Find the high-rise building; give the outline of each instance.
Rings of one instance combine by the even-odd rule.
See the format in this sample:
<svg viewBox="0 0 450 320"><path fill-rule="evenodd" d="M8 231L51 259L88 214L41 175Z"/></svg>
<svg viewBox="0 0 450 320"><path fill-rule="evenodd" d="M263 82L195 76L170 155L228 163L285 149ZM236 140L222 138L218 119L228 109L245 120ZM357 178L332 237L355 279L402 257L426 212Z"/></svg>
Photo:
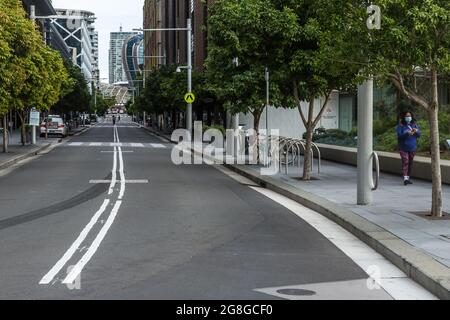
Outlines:
<svg viewBox="0 0 450 320"><path fill-rule="evenodd" d="M144 7L144 28L148 29L153 28L185 28L187 19L192 18L193 36L193 64L195 69L200 70L203 68L204 62L207 56L207 29L208 7L215 1L211 0L204 1L202 0L170 0L166 1L156 0L146 0ZM185 64L187 60L187 33L182 31L146 32L144 41L145 53L146 58L145 63L146 69L157 67L164 64Z"/></svg>
<svg viewBox="0 0 450 320"><path fill-rule="evenodd" d="M111 84L115 83L119 83L128 82L123 62L123 48L125 43L129 38L138 34L137 32L123 32L122 27L121 27L119 32L112 32L110 35L109 63L109 81Z"/></svg>
<svg viewBox="0 0 450 320"><path fill-rule="evenodd" d="M73 51L73 57L83 73L90 89L92 84L98 85L99 81L98 50L98 34L95 30L95 26L94 25L96 18L94 13L88 11L65 9L56 9L57 14L61 17L58 19L59 31L64 38L66 43Z"/></svg>
<svg viewBox="0 0 450 320"><path fill-rule="evenodd" d="M60 52L61 56L66 59L71 59L71 49L68 47L60 33L57 26L48 19L37 19L37 24L42 35L47 45ZM35 6L35 16L52 16L57 14L50 0L22 0L22 4L27 14L30 15L31 11L31 6Z"/></svg>
<svg viewBox="0 0 450 320"><path fill-rule="evenodd" d="M142 34L138 34L130 37L124 43L122 56L124 69L125 69L126 76L129 83L130 87L134 87L137 85L138 77L142 74L144 62L144 55L143 38L144 38Z"/></svg>

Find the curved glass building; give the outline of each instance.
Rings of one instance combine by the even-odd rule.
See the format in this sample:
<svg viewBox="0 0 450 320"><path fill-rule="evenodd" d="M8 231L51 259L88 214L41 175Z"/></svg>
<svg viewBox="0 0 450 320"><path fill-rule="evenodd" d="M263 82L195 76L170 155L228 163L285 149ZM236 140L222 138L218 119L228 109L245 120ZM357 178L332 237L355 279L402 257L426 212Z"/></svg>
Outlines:
<svg viewBox="0 0 450 320"><path fill-rule="evenodd" d="M137 35L130 36L124 43L122 56L124 69L128 81L131 87L135 86L139 76L142 74L144 62L144 47L143 42L144 38L142 34L135 34Z"/></svg>

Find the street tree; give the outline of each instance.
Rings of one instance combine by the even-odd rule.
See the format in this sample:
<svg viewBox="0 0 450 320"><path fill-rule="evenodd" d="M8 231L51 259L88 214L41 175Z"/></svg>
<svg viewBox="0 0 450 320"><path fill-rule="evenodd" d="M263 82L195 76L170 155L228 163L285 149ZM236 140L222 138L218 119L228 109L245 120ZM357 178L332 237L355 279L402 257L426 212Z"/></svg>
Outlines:
<svg viewBox="0 0 450 320"><path fill-rule="evenodd" d="M283 106L283 96L280 89L280 68L282 64L283 52L282 47L286 40L295 38L297 28L294 12L287 8L276 9L272 0L250 0L246 1L232 0L220 0L215 2L210 11L208 58L206 62L207 80L209 88L232 114L249 113L253 115L256 134L257 148L259 148L259 134L260 120L267 103L266 98L266 89L265 72L267 67L271 72L271 82L270 86L271 104L277 107Z"/></svg>
<svg viewBox="0 0 450 320"><path fill-rule="evenodd" d="M71 85L61 57L58 53L45 45L39 32L37 31L36 26L31 20L27 19L21 1L15 0L2 0L1 5L1 10L8 18L4 19L5 24L2 23L2 33L6 34L10 51L8 58L5 63L11 74L11 79L4 83L4 90L8 92L8 101L6 102L9 107L14 107L17 111L22 123L22 143L26 144L26 123L29 112L33 107L41 111L46 110L56 103Z"/></svg>
<svg viewBox="0 0 450 320"><path fill-rule="evenodd" d="M443 204L442 189L439 124L438 119L440 104L438 93L439 82L445 74L450 73L450 2L446 0L418 0L414 1L400 0L396 1L384 0L379 0L375 3L381 8L382 18L381 30L368 31L365 22L367 18L367 1L355 0L337 0L335 6L341 9L341 14L334 17L329 21L336 30L336 38L343 39L347 49L341 51L341 60L347 59L346 64L357 63L361 65L361 75L374 75L379 82L387 81L393 84L402 95L414 104L426 111L430 125L432 190L432 205L431 212L434 217L441 217ZM421 81L426 83L425 89L417 84ZM326 4L325 0L318 0Z"/></svg>
<svg viewBox="0 0 450 320"><path fill-rule="evenodd" d="M64 63L65 67L68 72L71 81L70 86L70 91L61 99L57 103L52 109L57 113L63 115L68 115L74 112L86 112L90 111L91 103L91 96L89 92L88 85L84 76L79 67L75 65L69 60L65 60Z"/></svg>
<svg viewBox="0 0 450 320"><path fill-rule="evenodd" d="M284 63L280 66L285 82L283 88L286 95L291 95L295 102L294 107L298 109L301 119L306 130L306 143L304 157L303 180L310 180L312 172L312 146L314 132L328 106L333 90L349 90L354 84L360 68L353 65L344 65L339 60L344 43L342 39L335 35L336 31L329 22L337 15L341 13L341 9L334 6L330 6L329 2L304 0L281 1L273 0L279 8L290 8L295 15L296 27L297 32L295 38L287 38L283 44ZM302 108L302 101L308 102L308 108ZM320 100L320 104L317 109L316 103Z"/></svg>

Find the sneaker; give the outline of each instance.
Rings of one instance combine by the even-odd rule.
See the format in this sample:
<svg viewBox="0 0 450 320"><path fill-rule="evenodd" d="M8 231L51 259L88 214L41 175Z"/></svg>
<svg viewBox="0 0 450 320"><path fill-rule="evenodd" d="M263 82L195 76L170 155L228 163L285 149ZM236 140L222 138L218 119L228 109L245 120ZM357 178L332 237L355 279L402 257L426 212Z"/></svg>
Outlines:
<svg viewBox="0 0 450 320"><path fill-rule="evenodd" d="M405 180L404 183L405 186L414 184L409 180Z"/></svg>

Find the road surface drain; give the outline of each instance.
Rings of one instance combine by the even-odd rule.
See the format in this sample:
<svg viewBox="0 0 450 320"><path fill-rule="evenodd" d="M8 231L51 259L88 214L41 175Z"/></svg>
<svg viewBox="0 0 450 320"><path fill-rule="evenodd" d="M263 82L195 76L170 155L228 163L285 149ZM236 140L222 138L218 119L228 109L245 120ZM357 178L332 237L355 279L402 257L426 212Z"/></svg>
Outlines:
<svg viewBox="0 0 450 320"><path fill-rule="evenodd" d="M295 296L312 296L316 295L316 292L308 290L298 289L282 289L277 291L277 293L284 295Z"/></svg>

